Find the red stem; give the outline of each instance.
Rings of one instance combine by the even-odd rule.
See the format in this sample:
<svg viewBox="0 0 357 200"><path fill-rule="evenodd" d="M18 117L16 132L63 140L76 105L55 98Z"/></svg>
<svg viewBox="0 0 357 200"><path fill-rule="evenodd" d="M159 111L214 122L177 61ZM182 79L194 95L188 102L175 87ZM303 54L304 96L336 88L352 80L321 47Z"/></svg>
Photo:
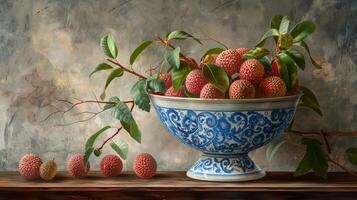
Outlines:
<svg viewBox="0 0 357 200"><path fill-rule="evenodd" d="M121 68L125 71L139 77L139 78L146 79L147 79L146 77L132 70L128 69L119 63L115 61L108 58L107 61L111 62L111 63L116 65Z"/></svg>

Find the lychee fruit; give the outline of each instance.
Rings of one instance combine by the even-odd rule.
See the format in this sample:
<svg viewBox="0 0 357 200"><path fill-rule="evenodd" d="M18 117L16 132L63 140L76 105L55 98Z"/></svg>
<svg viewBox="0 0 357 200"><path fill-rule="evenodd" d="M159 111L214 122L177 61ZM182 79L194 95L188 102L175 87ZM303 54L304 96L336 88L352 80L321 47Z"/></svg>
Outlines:
<svg viewBox="0 0 357 200"><path fill-rule="evenodd" d="M275 76L270 76L265 78L260 82L259 89L263 97L280 97L285 96L286 92L286 85L284 81L279 77Z"/></svg>
<svg viewBox="0 0 357 200"><path fill-rule="evenodd" d="M264 75L264 67L260 62L259 60L255 59L249 59L245 61L244 62L240 68L239 77L240 79L244 79L249 81L255 86L259 85L260 81L263 79Z"/></svg>
<svg viewBox="0 0 357 200"><path fill-rule="evenodd" d="M166 91L165 96L176 97L186 97L184 89L184 86L180 86L178 90L179 91L174 91L176 90L172 87L174 86L172 86Z"/></svg>
<svg viewBox="0 0 357 200"><path fill-rule="evenodd" d="M136 175L141 178L150 178L155 175L157 167L157 164L154 158L150 154L146 153L143 153L136 156L133 163L133 169Z"/></svg>
<svg viewBox="0 0 357 200"><path fill-rule="evenodd" d="M232 75L239 72L241 66L244 60L241 58L241 54L235 49L229 49L222 52L217 56L216 61L216 65L217 65L224 69L227 73L227 74Z"/></svg>
<svg viewBox="0 0 357 200"><path fill-rule="evenodd" d="M21 176L29 180L31 180L36 179L40 177L40 167L42 163L42 162L38 155L32 154L25 154L21 159L19 163L19 172Z"/></svg>
<svg viewBox="0 0 357 200"><path fill-rule="evenodd" d="M213 84L209 83L202 88L200 95L200 98L207 99L223 99L225 96L225 94L215 87Z"/></svg>
<svg viewBox="0 0 357 200"><path fill-rule="evenodd" d="M249 51L249 49L247 48L237 48L236 51L240 54L240 58L241 57Z"/></svg>
<svg viewBox="0 0 357 200"><path fill-rule="evenodd" d="M235 80L231 85L229 89L229 98L232 99L251 99L255 97L255 88L253 84L250 81L242 79L237 79L239 80Z"/></svg>
<svg viewBox="0 0 357 200"><path fill-rule="evenodd" d="M121 159L118 156L114 155L107 155L103 157L100 163L100 169L101 173L105 176L112 177L116 176L121 173L123 166Z"/></svg>
<svg viewBox="0 0 357 200"><path fill-rule="evenodd" d="M202 69L196 69L194 70L193 70L187 75L185 83L186 87L188 92L194 95L199 96L202 88L209 82L205 79Z"/></svg>
<svg viewBox="0 0 357 200"><path fill-rule="evenodd" d="M276 59L272 60L271 65L271 70L265 70L265 76L276 76L280 77L280 74L278 66L276 60L274 60Z"/></svg>
<svg viewBox="0 0 357 200"><path fill-rule="evenodd" d="M49 160L41 164L40 169L40 174L41 178L47 181L51 180L56 176L57 170L57 166L54 160Z"/></svg>
<svg viewBox="0 0 357 200"><path fill-rule="evenodd" d="M159 75L159 79L163 80L165 81L165 85L166 89L170 88L172 85L172 78L170 73L160 73Z"/></svg>
<svg viewBox="0 0 357 200"><path fill-rule="evenodd" d="M84 164L84 159L83 155L79 154L75 154L69 159L67 164L67 168L69 175L75 178L81 178L85 177L88 173L90 169L90 165L88 162L86 166Z"/></svg>

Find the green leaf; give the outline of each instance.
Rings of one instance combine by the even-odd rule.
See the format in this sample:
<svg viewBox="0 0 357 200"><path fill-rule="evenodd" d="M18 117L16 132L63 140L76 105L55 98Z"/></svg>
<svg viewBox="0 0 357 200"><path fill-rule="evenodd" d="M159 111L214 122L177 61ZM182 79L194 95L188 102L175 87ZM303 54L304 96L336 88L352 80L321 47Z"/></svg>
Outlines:
<svg viewBox="0 0 357 200"><path fill-rule="evenodd" d="M279 30L280 33L283 33L288 32L289 25L290 21L288 17L289 16L276 15L275 17L274 15L271 21L271 29L275 29Z"/></svg>
<svg viewBox="0 0 357 200"><path fill-rule="evenodd" d="M93 152L96 157L99 157L101 155L102 151L101 150L97 148L96 150L95 148Z"/></svg>
<svg viewBox="0 0 357 200"><path fill-rule="evenodd" d="M220 48L214 48L207 50L202 57L203 58L208 55L215 54L219 54L225 50L226 49Z"/></svg>
<svg viewBox="0 0 357 200"><path fill-rule="evenodd" d="M91 76L95 73L99 71L106 70L114 68L108 64L104 63L99 63L101 64L97 65L97 67L91 72L89 76Z"/></svg>
<svg viewBox="0 0 357 200"><path fill-rule="evenodd" d="M106 126L104 127L98 131L88 138L88 140L87 140L85 145L85 149L88 149L93 147L95 141L99 135L108 129L112 127L109 126Z"/></svg>
<svg viewBox="0 0 357 200"><path fill-rule="evenodd" d="M297 80L298 76L297 71L297 67L295 63L287 54L283 53L279 53L277 56L279 62L278 63L278 67L280 67L280 65L285 65L281 67L284 71L279 71L282 76L282 77L286 84L287 88L288 91L292 91L291 90L294 86ZM284 68L286 68L287 72L287 75L285 70ZM288 76L289 77L284 77L284 76Z"/></svg>
<svg viewBox="0 0 357 200"><path fill-rule="evenodd" d="M230 84L228 75L227 74L223 69L213 64L205 64L203 68L203 72L204 76L207 80L209 82L214 85L218 89L224 93L228 90Z"/></svg>
<svg viewBox="0 0 357 200"><path fill-rule="evenodd" d="M94 148L93 147L89 147L91 148L87 148L85 151L84 158L84 165L86 166L88 162L89 158L93 152L94 150Z"/></svg>
<svg viewBox="0 0 357 200"><path fill-rule="evenodd" d="M152 44L152 41L145 41L136 48L131 55L129 60L131 65L135 62L136 58L149 46Z"/></svg>
<svg viewBox="0 0 357 200"><path fill-rule="evenodd" d="M292 58L299 68L303 70L305 69L305 60L304 55L297 50L291 48L284 52L291 58Z"/></svg>
<svg viewBox="0 0 357 200"><path fill-rule="evenodd" d="M298 107L307 107L313 110L321 116L322 116L322 113L320 109L320 105L314 93L309 89L305 87L301 86L300 85L300 90L303 95L302 96L299 103Z"/></svg>
<svg viewBox="0 0 357 200"><path fill-rule="evenodd" d="M300 42L295 44L302 47L306 50L308 54L312 64L313 64L315 68L320 69L321 69L321 66L312 58L310 50L307 44L303 41Z"/></svg>
<svg viewBox="0 0 357 200"><path fill-rule="evenodd" d="M267 148L266 152L266 156L269 161L271 161L273 157L280 147L282 145L288 141L284 138L282 137L277 139L276 139L271 142Z"/></svg>
<svg viewBox="0 0 357 200"><path fill-rule="evenodd" d="M348 159L352 164L357 165L357 148L351 148L353 147L349 148L346 150L346 154Z"/></svg>
<svg viewBox="0 0 357 200"><path fill-rule="evenodd" d="M190 73L191 69L187 66L183 66L178 69L174 68L171 73L172 75L172 84L176 92L177 91L178 91L181 85L183 85L185 81L188 74Z"/></svg>
<svg viewBox="0 0 357 200"><path fill-rule="evenodd" d="M265 70L272 70L271 62L268 56L265 56L259 59L259 60L263 65Z"/></svg>
<svg viewBox="0 0 357 200"><path fill-rule="evenodd" d="M166 61L169 65L173 67L178 68L180 67L180 47L178 47L173 50L167 50L164 56Z"/></svg>
<svg viewBox="0 0 357 200"><path fill-rule="evenodd" d="M279 36L279 31L276 29L269 29L261 38L257 45L256 46L256 47L260 47L263 46L267 38L268 39L270 37Z"/></svg>
<svg viewBox="0 0 357 200"><path fill-rule="evenodd" d="M315 28L315 24L311 21L304 21L299 23L291 30L290 34L293 36L294 40L292 41L296 43L303 40L309 35L314 32Z"/></svg>
<svg viewBox="0 0 357 200"><path fill-rule="evenodd" d="M114 59L116 58L118 54L118 50L113 37L111 36L105 36L101 39L100 44L101 48L105 55L109 57Z"/></svg>
<svg viewBox="0 0 357 200"><path fill-rule="evenodd" d="M280 73L281 77L284 81L287 87L291 87L290 84L290 78L289 73L287 67L283 61L277 56L274 58L276 58L275 60Z"/></svg>
<svg viewBox="0 0 357 200"><path fill-rule="evenodd" d="M104 106L103 110L107 110L112 108L116 106L116 104L110 103L106 103ZM114 96L115 97L111 97L109 100L109 102L113 102L116 103L120 102L120 99L118 97Z"/></svg>
<svg viewBox="0 0 357 200"><path fill-rule="evenodd" d="M126 103L119 101L115 106L112 113L113 117L121 121L128 123L132 120L132 115L129 108Z"/></svg>
<svg viewBox="0 0 357 200"><path fill-rule="evenodd" d="M118 69L114 69L109 75L106 81L104 89L105 91L106 89L111 82L113 80L118 77L120 77L124 74L124 70L120 68L116 68Z"/></svg>
<svg viewBox="0 0 357 200"><path fill-rule="evenodd" d="M125 160L127 158L128 150L128 144L122 141L119 141L121 142L117 145L116 143L112 142L110 145L115 152L123 159Z"/></svg>
<svg viewBox="0 0 357 200"><path fill-rule="evenodd" d="M139 143L141 143L141 133L137 125L135 120L132 118L129 123L122 121L121 122L122 125L124 129L128 132L131 137Z"/></svg>
<svg viewBox="0 0 357 200"><path fill-rule="evenodd" d="M260 59L265 56L270 54L270 51L264 48L260 47L257 47L255 48L251 50L250 50L241 57L244 59Z"/></svg>
<svg viewBox="0 0 357 200"><path fill-rule="evenodd" d="M200 44L202 44L200 40L190 34L183 31L182 31L177 30L172 32L167 35L167 40L175 39L178 40L183 40L188 39L190 38L194 40Z"/></svg>
<svg viewBox="0 0 357 200"><path fill-rule="evenodd" d="M159 92L161 93L165 93L166 91L165 81L160 79L152 78L148 80L147 79L148 89L151 92L155 92L155 93Z"/></svg>
<svg viewBox="0 0 357 200"><path fill-rule="evenodd" d="M314 138L309 138L305 137L303 138L302 139L302 143L306 145L306 152L305 156L306 156L310 166L313 171L318 175L324 178L326 178L327 173L328 169L328 162L322 145L318 139Z"/></svg>
<svg viewBox="0 0 357 200"><path fill-rule="evenodd" d="M131 89L131 94L133 98L136 105L141 109L148 112L150 111L150 101L149 96L147 92L147 84L146 80L140 80L136 82Z"/></svg>
<svg viewBox="0 0 357 200"><path fill-rule="evenodd" d="M307 156L304 156L302 160L300 162L298 166L295 171L294 176L299 176L307 174L311 169L311 167L308 159Z"/></svg>
<svg viewBox="0 0 357 200"><path fill-rule="evenodd" d="M100 99L103 100L105 99L106 95L105 91L103 91L100 95Z"/></svg>

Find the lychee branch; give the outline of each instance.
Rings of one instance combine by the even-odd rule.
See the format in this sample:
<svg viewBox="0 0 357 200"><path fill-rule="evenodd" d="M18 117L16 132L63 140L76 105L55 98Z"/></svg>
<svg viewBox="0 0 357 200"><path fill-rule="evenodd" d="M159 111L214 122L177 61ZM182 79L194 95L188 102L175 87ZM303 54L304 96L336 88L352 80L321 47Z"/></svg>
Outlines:
<svg viewBox="0 0 357 200"><path fill-rule="evenodd" d="M110 137L106 139L98 149L99 150L100 150L104 147L106 143L112 139L117 135L118 135L120 131L121 131L123 127L119 127L121 128L117 128L116 132L110 136ZM134 108L135 104L133 100L132 103L131 101L132 105L130 109L130 112L132 112Z"/></svg>
<svg viewBox="0 0 357 200"><path fill-rule="evenodd" d="M110 136L110 137L106 139L98 149L99 150L103 149L103 148L107 142L114 138L115 136L119 134L119 133L122 129L124 127L119 127L121 128L117 128L116 132Z"/></svg>
<svg viewBox="0 0 357 200"><path fill-rule="evenodd" d="M118 62L108 58L107 61L108 61L124 70L125 71L139 77L139 78L143 79L147 79L146 77L136 72L125 67Z"/></svg>
<svg viewBox="0 0 357 200"><path fill-rule="evenodd" d="M318 135L322 137L324 142L324 145L326 149L326 156L328 161L341 168L341 169L354 176L357 176L357 173L354 172L349 169L345 166L341 164L336 161L331 157L332 149L327 137L328 136L357 136L357 131L341 131L329 132L325 132L322 130L319 131L321 132L306 132L298 131L292 130L294 131L290 131L290 133L301 136L305 136Z"/></svg>
<svg viewBox="0 0 357 200"><path fill-rule="evenodd" d="M164 44L162 45L172 48L170 49L175 49L176 47L169 42L170 41L164 40L160 37L158 35L157 38L161 44ZM186 57L188 56L186 56L182 53L180 52L179 54L181 58L183 58L186 62L190 63L192 61Z"/></svg>

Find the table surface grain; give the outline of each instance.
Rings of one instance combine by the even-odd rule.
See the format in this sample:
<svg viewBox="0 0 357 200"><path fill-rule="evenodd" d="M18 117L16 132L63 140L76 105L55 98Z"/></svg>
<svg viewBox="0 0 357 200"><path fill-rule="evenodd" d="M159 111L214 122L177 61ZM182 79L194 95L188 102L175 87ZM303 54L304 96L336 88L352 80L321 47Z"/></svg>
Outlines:
<svg viewBox="0 0 357 200"><path fill-rule="evenodd" d="M225 191L229 192L238 191L255 191L268 192L272 191L293 192L305 191L316 192L357 192L357 178L345 173L329 173L328 178L324 179L311 174L300 177L294 177L292 173L286 172L268 172L266 176L262 179L247 182L227 183L208 182L195 180L186 177L185 172L160 172L154 177L150 179L143 179L136 177L132 172L126 172L114 178L108 178L104 177L98 172L91 172L87 177L80 179L74 179L68 176L66 172L59 172L54 180L48 182L41 180L29 181L19 176L18 172L0 172L0 192L3 191L198 191Z"/></svg>

